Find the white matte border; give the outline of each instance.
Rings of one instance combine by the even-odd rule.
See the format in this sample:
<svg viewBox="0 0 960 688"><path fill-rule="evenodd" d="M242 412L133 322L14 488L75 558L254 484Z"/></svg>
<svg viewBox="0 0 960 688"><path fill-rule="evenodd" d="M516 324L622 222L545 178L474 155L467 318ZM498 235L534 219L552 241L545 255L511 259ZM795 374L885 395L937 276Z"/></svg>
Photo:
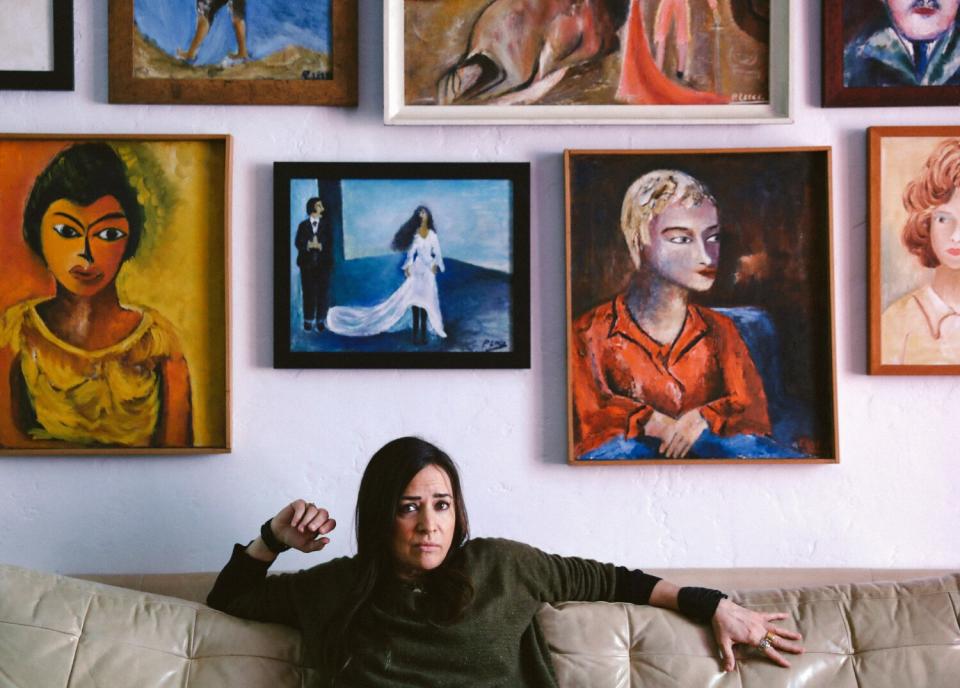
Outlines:
<svg viewBox="0 0 960 688"><path fill-rule="evenodd" d="M54 70L53 17L53 0L0 0L0 67L0 71L29 71L48 72Z"/></svg>
<svg viewBox="0 0 960 688"><path fill-rule="evenodd" d="M792 123L790 70L790 0L771 0L770 102L765 104L693 105L503 105L408 106L404 104L404 0L384 0L384 123L405 125L582 124L738 124Z"/></svg>

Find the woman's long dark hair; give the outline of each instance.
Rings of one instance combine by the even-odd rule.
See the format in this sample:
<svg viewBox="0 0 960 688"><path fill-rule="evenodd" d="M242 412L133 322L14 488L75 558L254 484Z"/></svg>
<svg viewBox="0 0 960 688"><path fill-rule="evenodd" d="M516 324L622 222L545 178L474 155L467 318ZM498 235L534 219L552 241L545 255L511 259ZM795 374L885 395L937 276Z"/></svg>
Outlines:
<svg viewBox="0 0 960 688"><path fill-rule="evenodd" d="M424 584L427 590L424 612L429 620L438 625L447 625L459 619L473 599L474 591L472 580L463 568L461 549L469 538L469 523L457 468L451 458L435 445L417 437L401 437L386 444L373 455L362 477L355 513L358 575L351 597L344 613L334 620L326 647L330 666L336 674L349 662L358 615L370 604L378 586L395 579L395 564L392 543L398 506L404 490L418 472L429 466L436 466L445 472L450 481L456 520L450 550L440 566L425 575Z"/></svg>
<svg viewBox="0 0 960 688"><path fill-rule="evenodd" d="M391 245L392 251L405 251L409 248L413 241L414 236L420 226L421 222L420 214L421 210L427 212L427 225L429 229L436 232L432 213L427 206L419 205L408 220L398 229L393 238Z"/></svg>

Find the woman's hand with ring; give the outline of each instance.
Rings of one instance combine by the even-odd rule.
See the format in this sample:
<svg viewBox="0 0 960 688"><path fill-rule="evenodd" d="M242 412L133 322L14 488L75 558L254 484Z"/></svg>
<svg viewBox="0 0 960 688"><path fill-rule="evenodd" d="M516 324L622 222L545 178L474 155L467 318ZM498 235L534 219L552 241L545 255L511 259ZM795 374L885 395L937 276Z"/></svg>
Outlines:
<svg viewBox="0 0 960 688"><path fill-rule="evenodd" d="M789 667L790 663L781 653L803 654L804 647L796 641L802 641L801 634L776 625L773 622L789 618L787 613L757 613L724 599L718 606L712 622L715 637L723 655L723 671L732 671L735 667L734 644L745 644L756 648L765 654L773 662L784 667Z"/></svg>

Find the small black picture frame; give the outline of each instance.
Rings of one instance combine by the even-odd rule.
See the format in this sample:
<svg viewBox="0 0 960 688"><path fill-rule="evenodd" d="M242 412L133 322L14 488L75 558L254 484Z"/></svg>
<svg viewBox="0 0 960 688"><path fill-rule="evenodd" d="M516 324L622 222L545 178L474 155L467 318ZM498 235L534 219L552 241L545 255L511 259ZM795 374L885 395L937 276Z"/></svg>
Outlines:
<svg viewBox="0 0 960 688"><path fill-rule="evenodd" d="M274 368L530 368L529 163L373 163L275 162L274 167Z"/></svg>
<svg viewBox="0 0 960 688"><path fill-rule="evenodd" d="M48 71L20 70L0 70L0 90L25 90L74 91L74 33L73 0L51 0L53 8L52 20L53 32L51 39L53 43L53 69Z"/></svg>

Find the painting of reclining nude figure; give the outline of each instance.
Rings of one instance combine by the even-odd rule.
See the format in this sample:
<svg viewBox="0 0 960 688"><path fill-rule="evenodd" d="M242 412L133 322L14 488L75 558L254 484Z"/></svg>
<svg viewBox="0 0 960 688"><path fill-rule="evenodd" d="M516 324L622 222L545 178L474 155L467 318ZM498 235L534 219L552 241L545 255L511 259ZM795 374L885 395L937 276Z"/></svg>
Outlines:
<svg viewBox="0 0 960 688"><path fill-rule="evenodd" d="M134 38L133 69L136 77L168 79L328 79L332 78L331 55L331 0L290 1L283 0L134 0Z"/></svg>
<svg viewBox="0 0 960 688"><path fill-rule="evenodd" d="M276 219L276 366L281 367L525 367L529 365L528 164L311 164L277 163L275 167Z"/></svg>
<svg viewBox="0 0 960 688"><path fill-rule="evenodd" d="M52 136L0 138L0 213L4 247L0 285L0 454L212 453L229 449L228 376L226 326L226 179L229 141L224 137L109 138Z"/></svg>
<svg viewBox="0 0 960 688"><path fill-rule="evenodd" d="M660 105L712 105L737 102L766 103L769 99L770 0L492 0L404 0L404 96L406 105L585 105L608 104Z"/></svg>
<svg viewBox="0 0 960 688"><path fill-rule="evenodd" d="M830 462L837 461L830 254L829 149L780 150L687 152L567 151L567 181L569 456L571 463L605 462L769 461Z"/></svg>

